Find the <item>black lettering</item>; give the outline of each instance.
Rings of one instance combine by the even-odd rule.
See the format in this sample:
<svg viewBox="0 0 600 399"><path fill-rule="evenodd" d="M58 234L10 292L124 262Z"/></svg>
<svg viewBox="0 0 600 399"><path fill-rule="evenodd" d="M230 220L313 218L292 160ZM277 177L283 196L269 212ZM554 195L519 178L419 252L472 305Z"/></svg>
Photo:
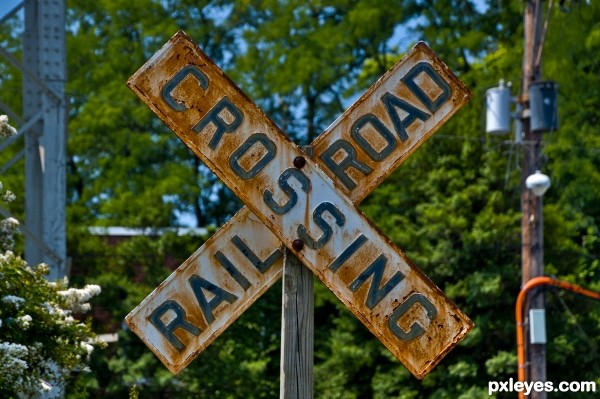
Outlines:
<svg viewBox="0 0 600 399"><path fill-rule="evenodd" d="M233 133L242 123L244 117L241 111L226 97L224 97L207 113L203 119L194 126L192 130L197 133L199 133L207 126L211 123L215 126L215 132L209 143L209 147L213 150L217 147L224 133ZM229 123L219 115L225 110L233 116L233 121Z"/></svg>
<svg viewBox="0 0 600 399"><path fill-rule="evenodd" d="M208 88L209 82L208 77L194 65L187 65L176 73L167 83L162 89L161 94L162 99L174 110L179 112L183 111L187 108L184 103L177 102L172 96L173 90L190 74L196 78L201 87L205 90Z"/></svg>
<svg viewBox="0 0 600 399"><path fill-rule="evenodd" d="M347 169L352 167L366 176L372 172L372 168L356 159L356 150L350 143L342 139L336 141L321 154L320 157L323 162L338 178L349 190L353 190L356 186L356 184L346 172ZM336 164L333 159L334 155L340 150L344 152L346 155L342 161Z"/></svg>
<svg viewBox="0 0 600 399"><path fill-rule="evenodd" d="M401 141L403 142L408 139L408 135L405 129L409 126L417 119L425 121L431 116L405 101L389 93L385 93L381 98L391 119L397 134ZM408 114L402 121L395 108L399 108L408 113Z"/></svg>
<svg viewBox="0 0 600 399"><path fill-rule="evenodd" d="M418 293L413 293L393 312L388 321L388 326L393 333L400 339L403 341L409 341L418 337L425 333L424 329L418 322L414 322L410 327L408 332L404 331L398 324L398 320L414 305L418 303L426 310L429 320L433 320L437 315L437 310L433 304L422 294Z"/></svg>
<svg viewBox="0 0 600 399"><path fill-rule="evenodd" d="M316 240L309 236L304 225L299 225L297 229L299 238L304 241L306 245L312 249L319 249L328 242L331 237L332 232L332 228L322 216L324 212L327 212L334 217L336 224L341 227L345 224L345 217L337 207L329 202L323 202L316 207L313 213L313 220L323 232L320 238Z"/></svg>
<svg viewBox="0 0 600 399"><path fill-rule="evenodd" d="M402 80L411 91L427 108L432 114L434 113L450 98L452 90L445 80L441 77L429 63L425 62L421 62L412 68ZM416 77L422 73L426 73L442 91L435 99L431 99L427 93L415 82Z"/></svg>
<svg viewBox="0 0 600 399"><path fill-rule="evenodd" d="M387 262L387 258L382 254L348 286L354 293L372 276L372 280L367 297L365 304L372 310L396 285L397 285L404 279L404 275L400 272L396 272L382 287L381 282L384 274Z"/></svg>
<svg viewBox="0 0 600 399"><path fill-rule="evenodd" d="M244 290L247 290L251 285L247 279L223 253L218 250L215 254L216 258L223 267L234 279Z"/></svg>
<svg viewBox="0 0 600 399"><path fill-rule="evenodd" d="M365 243L368 239L362 234L361 234L329 265L329 269L333 272L335 272Z"/></svg>
<svg viewBox="0 0 600 399"><path fill-rule="evenodd" d="M392 152L396 146L396 141L393 135L381 121L374 115L369 113L369 114L364 115L354 123L351 129L351 136L355 141L367 154L373 161L381 161L387 157ZM370 125L383 137L386 142L386 146L382 150L378 152L360 132L366 125Z"/></svg>
<svg viewBox="0 0 600 399"><path fill-rule="evenodd" d="M236 235L231 238L232 242L244 255L260 272L264 274L284 253L279 249L276 250L269 255L266 260L262 261L246 244L239 236Z"/></svg>
<svg viewBox="0 0 600 399"><path fill-rule="evenodd" d="M202 332L198 327L186 320L186 312L175 300L167 300L155 309L149 317L150 321L169 342L174 347L180 352L185 349L185 345L175 336L174 331L180 328L197 337ZM167 326L161 319L169 310L175 313L175 318L170 321Z"/></svg>
<svg viewBox="0 0 600 399"><path fill-rule="evenodd" d="M216 307L224 301L231 303L236 301L237 297L212 283L196 275L192 275L188 280L189 283L193 291L203 313L207 324L211 324L215 319L213 312ZM208 291L213 294L213 298L209 301L204 294L204 290Z"/></svg>
<svg viewBox="0 0 600 399"><path fill-rule="evenodd" d="M244 180L248 180L253 178L273 160L276 154L276 148L273 142L263 133L254 133L230 156L229 163L232 170L240 177ZM240 158L257 143L260 143L268 151L248 170L244 169L239 163Z"/></svg>
<svg viewBox="0 0 600 399"><path fill-rule="evenodd" d="M288 212L297 204L298 196L293 187L289 184L288 180L292 177L300 183L302 191L308 193L311 188L311 184L309 178L297 168L289 168L282 172L278 180L278 185L288 197L288 201L281 205L276 202L273 197L273 193L269 189L265 189L263 195L263 199L266 205L274 212L280 215L282 215Z"/></svg>

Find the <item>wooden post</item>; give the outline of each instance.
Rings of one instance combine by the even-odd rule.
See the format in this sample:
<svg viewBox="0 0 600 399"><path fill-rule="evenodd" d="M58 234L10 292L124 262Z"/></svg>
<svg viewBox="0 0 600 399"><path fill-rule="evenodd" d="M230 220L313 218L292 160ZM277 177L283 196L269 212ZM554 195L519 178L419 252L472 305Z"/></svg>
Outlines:
<svg viewBox="0 0 600 399"><path fill-rule="evenodd" d="M524 16L524 52L522 69L523 79L522 83L521 102L527 118L523 121L524 135L524 153L522 173L522 285L524 286L532 279L544 275L543 252L543 236L542 197L536 195L526 187L525 181L528 176L541 169L540 160L542 132L532 132L531 127L529 96L529 84L541 79L541 56L542 34L541 14L542 4L541 0L526 0ZM530 344L529 339L529 334L526 334L525 349L528 353L527 381L533 382L546 381L546 348L544 344ZM545 303L543 294L532 294L525 308L525 314L528 318L529 309L545 309ZM546 399L546 392L534 392L530 395L532 399ZM527 318L526 326L528 331L530 326Z"/></svg>
<svg viewBox="0 0 600 399"><path fill-rule="evenodd" d="M280 399L313 399L314 325L314 306L313 275L311 271L301 263L291 251L286 248L284 253L283 286L282 333L281 356Z"/></svg>

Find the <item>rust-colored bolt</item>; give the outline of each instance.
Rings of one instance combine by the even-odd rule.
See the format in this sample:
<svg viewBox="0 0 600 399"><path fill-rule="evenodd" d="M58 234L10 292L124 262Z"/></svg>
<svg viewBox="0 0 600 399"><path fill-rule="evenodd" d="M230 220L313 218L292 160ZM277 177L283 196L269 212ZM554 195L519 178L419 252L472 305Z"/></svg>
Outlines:
<svg viewBox="0 0 600 399"><path fill-rule="evenodd" d="M297 156L293 161L293 165L297 168L302 168L305 166L306 162L305 158L301 156Z"/></svg>
<svg viewBox="0 0 600 399"><path fill-rule="evenodd" d="M300 251L302 250L304 246L304 242L303 241L299 239L295 239L292 243L292 248L296 251Z"/></svg>

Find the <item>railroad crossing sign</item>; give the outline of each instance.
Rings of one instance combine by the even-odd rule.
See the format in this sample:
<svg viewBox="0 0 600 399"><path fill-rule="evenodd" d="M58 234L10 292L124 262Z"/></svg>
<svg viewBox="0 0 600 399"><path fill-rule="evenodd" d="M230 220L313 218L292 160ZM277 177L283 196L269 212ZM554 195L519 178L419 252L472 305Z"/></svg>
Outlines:
<svg viewBox="0 0 600 399"><path fill-rule="evenodd" d="M320 136L312 145L312 158L290 141L277 127L183 32L179 32L129 79L128 85L247 206L241 210L127 316L127 323L172 372L177 373L188 364L282 275L282 243L294 253L417 378L423 378L472 328L472 322L388 239L354 206L365 197L468 100L471 94L425 44L419 43Z"/></svg>

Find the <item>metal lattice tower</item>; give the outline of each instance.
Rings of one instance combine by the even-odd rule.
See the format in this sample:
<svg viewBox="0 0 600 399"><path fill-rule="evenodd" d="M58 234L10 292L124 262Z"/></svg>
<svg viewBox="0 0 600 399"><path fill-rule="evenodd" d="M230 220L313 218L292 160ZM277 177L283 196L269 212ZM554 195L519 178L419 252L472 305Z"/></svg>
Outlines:
<svg viewBox="0 0 600 399"><path fill-rule="evenodd" d="M20 157L25 156L25 224L20 227L25 236L25 258L29 264L34 265L44 262L50 266L49 280L53 280L67 275L66 238L66 106L65 91L66 69L65 24L65 0L25 0L0 19L1 24L24 8L25 28L23 34L23 61L19 60L0 46L0 60L10 62L21 72L23 81L23 107L21 116L0 101L0 109L18 123L19 135L25 135L25 149L17 154L4 169L16 162ZM0 150L15 142L15 138L2 144Z"/></svg>

